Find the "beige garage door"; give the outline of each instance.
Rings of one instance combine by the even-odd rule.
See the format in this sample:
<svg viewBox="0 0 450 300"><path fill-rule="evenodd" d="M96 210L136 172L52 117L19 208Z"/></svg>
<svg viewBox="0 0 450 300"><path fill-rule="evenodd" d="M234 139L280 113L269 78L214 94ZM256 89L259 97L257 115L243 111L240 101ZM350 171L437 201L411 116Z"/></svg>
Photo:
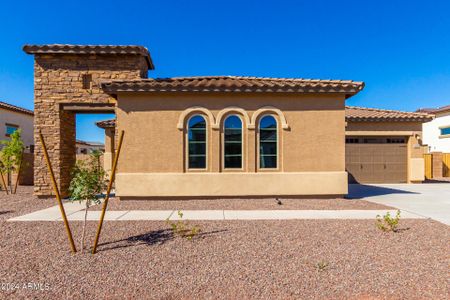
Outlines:
<svg viewBox="0 0 450 300"><path fill-rule="evenodd" d="M407 153L406 138L387 138L355 137L346 139L346 169L349 174L349 182L368 183L403 183L407 182Z"/></svg>

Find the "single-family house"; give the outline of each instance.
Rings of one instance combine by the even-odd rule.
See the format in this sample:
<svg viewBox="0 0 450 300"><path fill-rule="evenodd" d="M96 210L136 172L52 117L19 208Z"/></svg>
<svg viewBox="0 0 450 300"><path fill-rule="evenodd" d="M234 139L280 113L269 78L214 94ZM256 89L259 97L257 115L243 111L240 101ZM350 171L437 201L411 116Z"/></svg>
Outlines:
<svg viewBox="0 0 450 300"><path fill-rule="evenodd" d="M421 123L431 120L432 116L426 113L415 113L371 108L346 106L345 111L346 128L345 137L345 168L349 175L349 183L396 183L419 182L424 181L423 155L426 150L421 141ZM105 129L105 143L107 144L105 152L105 166L111 166L114 150L114 136L115 120L107 120L96 123L99 127Z"/></svg>
<svg viewBox="0 0 450 300"><path fill-rule="evenodd" d="M344 107L346 100L360 92L365 87L361 81L227 76L209 76L162 78L147 78L148 71L155 68L147 48L139 46L56 45L25 45L24 51L35 56L35 89L36 131L42 131L53 150L51 154L59 185L64 195L70 180L70 168L75 159L75 128L74 115L78 112L116 112L115 129L99 123L109 128L105 145L105 156L111 159L118 132L125 132L115 183L116 195L123 198L136 197L150 198L197 197L325 196L346 194L348 190L348 168L357 182L407 182L420 181L423 177L423 165L421 139L421 124L429 115ZM51 188L47 176L41 146L36 151L35 192L38 196L50 194ZM379 175L378 168L386 171L390 176ZM378 169L369 175L365 168ZM53 127L45 126L52 121ZM402 164L393 164L400 159Z"/></svg>

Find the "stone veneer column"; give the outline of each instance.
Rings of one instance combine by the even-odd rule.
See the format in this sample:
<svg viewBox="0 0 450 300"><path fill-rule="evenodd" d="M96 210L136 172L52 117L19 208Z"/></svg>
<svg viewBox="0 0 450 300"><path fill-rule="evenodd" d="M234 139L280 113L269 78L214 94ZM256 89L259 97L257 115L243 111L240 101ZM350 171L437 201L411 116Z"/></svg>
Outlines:
<svg viewBox="0 0 450 300"><path fill-rule="evenodd" d="M89 104L94 106L98 104L115 104L115 99L103 92L100 86L101 81L115 79L139 79L147 76L148 66L144 56L129 54L112 55L72 54L35 54L34 75L35 105L34 130L35 146L34 193L38 196L47 196L52 195L51 183L43 154L42 146L39 140L39 131L43 134L49 153L56 179L62 195L67 197L67 191L70 181L70 173L75 161L75 113L63 110L61 104ZM90 74L92 78L91 88L83 89L83 78L84 74Z"/></svg>

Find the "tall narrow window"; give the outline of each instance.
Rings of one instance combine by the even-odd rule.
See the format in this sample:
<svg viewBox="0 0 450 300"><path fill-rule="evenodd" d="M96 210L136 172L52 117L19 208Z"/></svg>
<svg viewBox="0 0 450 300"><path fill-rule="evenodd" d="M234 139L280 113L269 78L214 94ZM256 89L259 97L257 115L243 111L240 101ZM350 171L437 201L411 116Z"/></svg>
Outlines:
<svg viewBox="0 0 450 300"><path fill-rule="evenodd" d="M206 169L206 123L204 118L200 115L196 115L189 119L188 126L188 167L191 169Z"/></svg>
<svg viewBox="0 0 450 300"><path fill-rule="evenodd" d="M260 168L277 168L277 122L273 116L268 115L260 119L259 125L259 142Z"/></svg>
<svg viewBox="0 0 450 300"><path fill-rule="evenodd" d="M242 168L242 122L240 118L235 115L231 115L225 119L224 126L224 168Z"/></svg>

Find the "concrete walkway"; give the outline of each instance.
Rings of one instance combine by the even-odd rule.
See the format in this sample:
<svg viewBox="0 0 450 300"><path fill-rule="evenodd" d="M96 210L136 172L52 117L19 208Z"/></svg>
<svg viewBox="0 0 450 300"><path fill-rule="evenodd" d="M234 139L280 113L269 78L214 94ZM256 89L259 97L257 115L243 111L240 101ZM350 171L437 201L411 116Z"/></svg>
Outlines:
<svg viewBox="0 0 450 300"><path fill-rule="evenodd" d="M183 220L284 220L307 219L370 219L374 220L377 215L382 215L389 211L393 215L395 216L396 210L183 210ZM106 221L125 221L148 220L155 221L176 220L180 219L176 210L131 210L127 211L107 211L105 218ZM10 219L7 221L62 221L58 206L53 207ZM82 206L70 203L66 203L66 213L70 221L80 221L84 219L84 211ZM101 211L88 211L88 220L99 220ZM422 218L424 217L412 213L402 212L401 218Z"/></svg>
<svg viewBox="0 0 450 300"><path fill-rule="evenodd" d="M393 207L400 209L402 213L407 212L436 220L445 224L450 225L450 183L429 183L425 184L395 184L349 185L349 197L357 199L359 198L368 201Z"/></svg>

